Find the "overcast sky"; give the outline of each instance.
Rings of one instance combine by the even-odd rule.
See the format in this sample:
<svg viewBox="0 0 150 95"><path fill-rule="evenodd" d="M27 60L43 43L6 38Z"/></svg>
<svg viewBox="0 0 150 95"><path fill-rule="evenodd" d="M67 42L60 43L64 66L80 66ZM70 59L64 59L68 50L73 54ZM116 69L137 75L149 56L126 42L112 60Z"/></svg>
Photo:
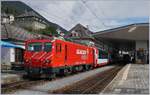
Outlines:
<svg viewBox="0 0 150 95"><path fill-rule="evenodd" d="M19 0L24 2L38 12L43 16L50 21L58 24L68 30L69 30L74 26L79 23L84 24L82 25L87 26L88 24L89 29L94 32L103 30L113 28L120 26L126 25L134 23L141 23L148 22L149 20L150 4L149 0Z"/></svg>

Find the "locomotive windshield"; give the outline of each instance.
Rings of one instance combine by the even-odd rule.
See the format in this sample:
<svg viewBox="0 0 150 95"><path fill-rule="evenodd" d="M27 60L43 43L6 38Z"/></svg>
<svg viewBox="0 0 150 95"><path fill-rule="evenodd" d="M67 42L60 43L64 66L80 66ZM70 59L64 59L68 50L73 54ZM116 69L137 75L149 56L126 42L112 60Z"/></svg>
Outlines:
<svg viewBox="0 0 150 95"><path fill-rule="evenodd" d="M44 46L44 51L49 52L50 52L52 48L52 44L50 43L45 43Z"/></svg>
<svg viewBox="0 0 150 95"><path fill-rule="evenodd" d="M36 51L34 52L42 51L42 43L32 43L28 44L28 50L31 51Z"/></svg>
<svg viewBox="0 0 150 95"><path fill-rule="evenodd" d="M32 51L36 52L43 51L50 52L52 48L52 44L48 42L44 43L35 42L33 43L29 43L28 46L28 51ZM45 45L42 45L43 44Z"/></svg>

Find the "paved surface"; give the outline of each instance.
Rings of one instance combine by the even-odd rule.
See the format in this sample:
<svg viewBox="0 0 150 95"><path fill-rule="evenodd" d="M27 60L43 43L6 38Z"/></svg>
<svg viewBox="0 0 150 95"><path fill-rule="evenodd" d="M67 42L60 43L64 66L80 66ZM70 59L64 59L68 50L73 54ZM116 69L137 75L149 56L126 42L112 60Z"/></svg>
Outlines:
<svg viewBox="0 0 150 95"><path fill-rule="evenodd" d="M7 84L15 82L22 80L22 76L15 74L1 73L1 84Z"/></svg>
<svg viewBox="0 0 150 95"><path fill-rule="evenodd" d="M2 70L1 73L1 84L5 84L15 82L22 80L22 78L25 73L24 71L20 71L8 70Z"/></svg>
<svg viewBox="0 0 150 95"><path fill-rule="evenodd" d="M84 79L89 77L93 75L109 69L115 67L113 66L106 66L104 67L103 67L89 71L80 73L70 76L59 79L53 81L47 82L46 83L41 85L41 84L36 86L32 86L32 87L20 90L15 92L14 94L39 94L37 93L41 94L45 94L49 92L47 91L59 89L66 86L70 85Z"/></svg>
<svg viewBox="0 0 150 95"><path fill-rule="evenodd" d="M149 65L147 64L129 64L127 65L121 70L110 84L103 90L101 94L148 94L149 92Z"/></svg>

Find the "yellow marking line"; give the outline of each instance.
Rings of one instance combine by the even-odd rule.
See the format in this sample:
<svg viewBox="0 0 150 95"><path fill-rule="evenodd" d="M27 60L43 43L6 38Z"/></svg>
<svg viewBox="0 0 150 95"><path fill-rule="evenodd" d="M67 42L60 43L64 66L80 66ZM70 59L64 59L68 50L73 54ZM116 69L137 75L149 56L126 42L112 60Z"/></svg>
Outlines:
<svg viewBox="0 0 150 95"><path fill-rule="evenodd" d="M122 85L123 83L127 78L129 70L131 66L131 64L129 64L125 71L124 71L122 79L119 83L119 85Z"/></svg>

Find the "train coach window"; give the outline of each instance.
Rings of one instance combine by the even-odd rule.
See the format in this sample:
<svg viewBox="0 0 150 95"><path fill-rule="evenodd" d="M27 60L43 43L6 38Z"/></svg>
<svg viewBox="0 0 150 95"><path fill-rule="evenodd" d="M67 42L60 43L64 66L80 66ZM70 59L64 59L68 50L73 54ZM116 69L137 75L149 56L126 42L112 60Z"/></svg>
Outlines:
<svg viewBox="0 0 150 95"><path fill-rule="evenodd" d="M103 55L101 50L99 50L99 59L102 58L102 54Z"/></svg>
<svg viewBox="0 0 150 95"><path fill-rule="evenodd" d="M99 51L99 57L97 58L101 59L102 58L103 59L108 58L108 53L104 51L100 50Z"/></svg>
<svg viewBox="0 0 150 95"><path fill-rule="evenodd" d="M52 44L50 43L45 43L44 46L44 51L49 52L52 50Z"/></svg>
<svg viewBox="0 0 150 95"><path fill-rule="evenodd" d="M58 43L56 45L56 52L61 52L61 45L62 44Z"/></svg>
<svg viewBox="0 0 150 95"><path fill-rule="evenodd" d="M104 58L108 58L108 53L106 52L104 52Z"/></svg>

